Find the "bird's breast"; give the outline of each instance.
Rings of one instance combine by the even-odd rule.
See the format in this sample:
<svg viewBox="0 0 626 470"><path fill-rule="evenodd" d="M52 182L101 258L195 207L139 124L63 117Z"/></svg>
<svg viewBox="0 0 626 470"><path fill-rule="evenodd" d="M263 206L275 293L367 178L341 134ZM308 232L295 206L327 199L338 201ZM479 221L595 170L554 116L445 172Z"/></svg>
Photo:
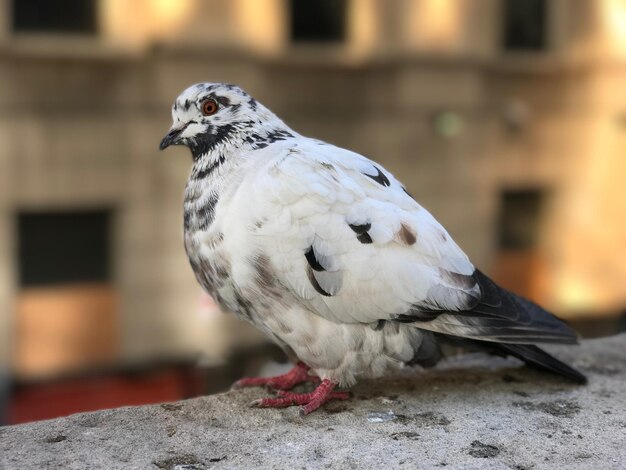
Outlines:
<svg viewBox="0 0 626 470"><path fill-rule="evenodd" d="M211 233L198 230L185 230L185 247L189 260L191 266L198 281L205 290L214 297L216 297L220 289L226 284L231 272L231 264L222 247L223 238L223 234L220 232Z"/></svg>
<svg viewBox="0 0 626 470"><path fill-rule="evenodd" d="M213 298L223 311L235 313L241 318L254 324L258 323L257 306L246 286L249 282L237 282L233 274L234 270L243 271L241 266L242 260L227 247L224 234L220 229L220 222L216 222L207 230L185 230L185 246L191 266L197 280L206 292Z"/></svg>

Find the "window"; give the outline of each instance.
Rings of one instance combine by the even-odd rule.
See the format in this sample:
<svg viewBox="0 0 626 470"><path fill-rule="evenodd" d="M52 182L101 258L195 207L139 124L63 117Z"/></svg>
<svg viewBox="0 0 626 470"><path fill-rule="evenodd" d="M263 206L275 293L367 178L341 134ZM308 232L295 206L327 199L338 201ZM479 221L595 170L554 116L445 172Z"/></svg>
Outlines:
<svg viewBox="0 0 626 470"><path fill-rule="evenodd" d="M508 51L540 51L546 49L547 4L546 0L504 0L504 49Z"/></svg>
<svg viewBox="0 0 626 470"><path fill-rule="evenodd" d="M54 212L27 212L18 214L20 283L22 287L41 286L83 282L107 282L110 277L110 212L102 210L98 211Z"/></svg>
<svg viewBox="0 0 626 470"><path fill-rule="evenodd" d="M292 42L329 42L344 41L346 32L346 0L290 0L291 38Z"/></svg>
<svg viewBox="0 0 626 470"><path fill-rule="evenodd" d="M544 200L544 192L539 190L529 189L528 190L510 191L504 191L501 196L501 208L499 224L499 245L501 249L531 249L537 246Z"/></svg>
<svg viewBox="0 0 626 470"><path fill-rule="evenodd" d="M12 23L14 32L41 33L62 33L85 34L95 34L97 26L96 16L97 6L97 0L12 0Z"/></svg>

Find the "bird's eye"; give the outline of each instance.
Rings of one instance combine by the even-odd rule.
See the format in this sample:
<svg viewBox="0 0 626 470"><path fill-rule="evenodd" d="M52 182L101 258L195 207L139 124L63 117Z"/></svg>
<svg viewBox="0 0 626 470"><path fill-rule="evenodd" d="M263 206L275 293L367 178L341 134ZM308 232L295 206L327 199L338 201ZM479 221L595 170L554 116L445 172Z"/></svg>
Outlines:
<svg viewBox="0 0 626 470"><path fill-rule="evenodd" d="M206 99L208 100L203 101L201 107L202 112L205 116L209 116L215 114L218 110L218 105L216 101L211 99Z"/></svg>

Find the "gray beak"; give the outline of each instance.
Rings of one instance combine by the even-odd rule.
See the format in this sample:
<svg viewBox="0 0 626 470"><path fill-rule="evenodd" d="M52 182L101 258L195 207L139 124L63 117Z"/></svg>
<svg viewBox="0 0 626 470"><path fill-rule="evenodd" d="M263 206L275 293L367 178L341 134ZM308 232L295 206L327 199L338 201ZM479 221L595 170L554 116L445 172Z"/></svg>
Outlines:
<svg viewBox="0 0 626 470"><path fill-rule="evenodd" d="M185 129L187 125L180 127L174 127L170 129L170 130L162 140L160 143L159 147L160 151L165 149L171 145L179 145L182 143L179 138L181 134Z"/></svg>

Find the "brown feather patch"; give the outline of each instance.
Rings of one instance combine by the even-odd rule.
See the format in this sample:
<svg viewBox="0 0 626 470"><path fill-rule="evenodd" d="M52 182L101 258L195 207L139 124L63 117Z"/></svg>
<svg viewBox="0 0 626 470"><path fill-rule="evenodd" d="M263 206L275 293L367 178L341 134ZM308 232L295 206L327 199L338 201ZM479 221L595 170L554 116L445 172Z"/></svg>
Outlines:
<svg viewBox="0 0 626 470"><path fill-rule="evenodd" d="M262 289L270 289L274 287L276 277L271 268L271 263L268 257L263 254L258 254L253 260L257 273L256 279L258 283Z"/></svg>
<svg viewBox="0 0 626 470"><path fill-rule="evenodd" d="M396 236L400 243L408 246L412 245L416 243L416 235L414 231L408 226L402 223L399 231Z"/></svg>

